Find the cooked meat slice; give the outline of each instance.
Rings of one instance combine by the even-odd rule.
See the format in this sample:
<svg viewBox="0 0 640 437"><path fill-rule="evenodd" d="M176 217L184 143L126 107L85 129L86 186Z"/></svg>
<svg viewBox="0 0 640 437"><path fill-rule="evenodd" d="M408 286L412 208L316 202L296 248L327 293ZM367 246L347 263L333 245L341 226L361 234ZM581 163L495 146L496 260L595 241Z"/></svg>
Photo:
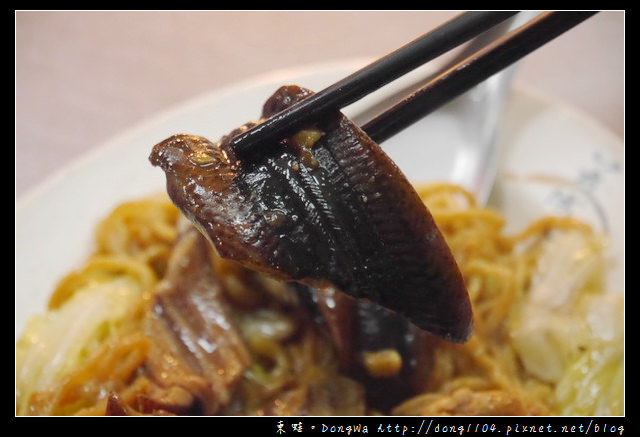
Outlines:
<svg viewBox="0 0 640 437"><path fill-rule="evenodd" d="M199 232L192 228L182 235L173 252L168 266L167 273L155 295L148 330L153 342L146 366L159 385L166 387L176 386L185 389L199 401L199 412L212 415L229 402L235 384L240 379L250 360L249 353L231 318L221 285L215 277L209 253L211 249L208 243Z"/></svg>
<svg viewBox="0 0 640 437"><path fill-rule="evenodd" d="M194 224L205 234L221 256L236 260L248 267L283 279L299 281L317 288L332 286L356 298L368 299L404 316L417 326L453 341L464 341L470 336L472 322L471 307L463 279L448 246L429 212L407 179L386 154L361 130L340 113L335 111L280 142L264 145L258 153L248 156L237 156L228 143L239 130L233 132L215 144L202 137L190 135L175 135L156 145L150 157L151 162L166 171L168 193L173 201ZM295 85L280 88L265 104L262 117L267 118L312 93Z"/></svg>
<svg viewBox="0 0 640 437"><path fill-rule="evenodd" d="M428 376L433 368L433 357L434 349L440 340L429 333L419 329L397 314L387 310L370 301L354 299L347 295L331 289L315 290L299 286L298 290L316 313L319 322L325 324L333 340L343 372L349 375L363 384L369 405L378 410L385 412L402 401L427 389Z"/></svg>

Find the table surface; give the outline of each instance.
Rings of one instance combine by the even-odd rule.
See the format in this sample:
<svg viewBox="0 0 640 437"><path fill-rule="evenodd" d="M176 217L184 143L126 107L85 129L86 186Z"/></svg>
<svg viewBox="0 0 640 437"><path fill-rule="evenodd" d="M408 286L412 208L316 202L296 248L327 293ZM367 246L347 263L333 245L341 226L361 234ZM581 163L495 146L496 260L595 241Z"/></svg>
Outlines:
<svg viewBox="0 0 640 437"><path fill-rule="evenodd" d="M81 155L111 138L160 112L196 96L272 70L365 57L380 57L456 15L458 11L15 11L15 30L16 200ZM584 113L624 140L624 11L603 11L523 59L518 68L514 84L545 94Z"/></svg>

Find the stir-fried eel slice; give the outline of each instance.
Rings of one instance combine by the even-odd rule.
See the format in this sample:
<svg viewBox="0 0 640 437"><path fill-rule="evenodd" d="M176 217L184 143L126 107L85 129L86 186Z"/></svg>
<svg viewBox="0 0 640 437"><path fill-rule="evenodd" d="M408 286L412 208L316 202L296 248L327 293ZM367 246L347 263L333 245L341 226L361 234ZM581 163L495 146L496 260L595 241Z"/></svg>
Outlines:
<svg viewBox="0 0 640 437"><path fill-rule="evenodd" d="M356 298L366 298L402 315L419 327L454 341L464 341L470 335L472 320L469 298L461 275L452 255L432 217L413 188L390 158L361 130L340 113L335 112L302 129L294 135L274 144L265 144L255 156L238 157L228 143L237 130L215 144L204 138L191 135L175 135L155 146L149 160L166 172L168 193L174 202L210 240L222 256L236 260L248 267L285 279L299 281L317 288L331 285ZM294 86L280 88L265 104L262 116L266 118L309 95L310 91Z"/></svg>
<svg viewBox="0 0 640 437"><path fill-rule="evenodd" d="M182 387L197 399L202 413L213 414L230 401L233 388L250 362L249 353L230 316L221 286L214 275L209 253L209 244L197 230L191 228L184 233L177 244L170 260L167 273L156 293L148 330L153 341L153 345L147 365L151 373L162 387Z"/></svg>
<svg viewBox="0 0 640 437"><path fill-rule="evenodd" d="M416 327L400 316L370 301L353 299L346 294L332 289L314 290L301 285L297 287L299 293L310 306L319 322L326 326L337 350L342 370L364 385L369 405L378 410L386 412L403 400L427 389L428 377L433 368L434 350L439 341L436 337Z"/></svg>

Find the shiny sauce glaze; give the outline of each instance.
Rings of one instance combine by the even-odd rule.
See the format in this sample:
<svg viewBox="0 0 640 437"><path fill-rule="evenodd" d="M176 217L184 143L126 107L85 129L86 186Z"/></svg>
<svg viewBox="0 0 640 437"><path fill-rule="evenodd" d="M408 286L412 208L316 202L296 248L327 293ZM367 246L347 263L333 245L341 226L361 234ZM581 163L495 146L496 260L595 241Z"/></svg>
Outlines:
<svg viewBox="0 0 640 437"><path fill-rule="evenodd" d="M153 148L149 161L166 171L167 190L172 200L207 238L221 256L237 261L247 267L283 280L296 281L318 289L333 287L357 299L372 302L402 316L419 328L451 341L461 342L468 339L472 331L472 311L464 281L450 250L427 208L404 175L380 147L340 112L334 112L321 118L281 141L262 145L257 153L239 157L228 144L235 135L259 122L252 122L235 130L216 143L195 135L179 134L166 139ZM266 101L261 118L265 119L311 94L309 90L296 86L283 86Z"/></svg>

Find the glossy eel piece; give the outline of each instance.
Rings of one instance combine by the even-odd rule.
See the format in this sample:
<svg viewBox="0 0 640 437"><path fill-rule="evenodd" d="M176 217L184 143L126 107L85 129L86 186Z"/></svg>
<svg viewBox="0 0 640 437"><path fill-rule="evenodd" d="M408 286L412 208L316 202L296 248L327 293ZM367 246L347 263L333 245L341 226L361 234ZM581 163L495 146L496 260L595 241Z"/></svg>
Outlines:
<svg viewBox="0 0 640 437"><path fill-rule="evenodd" d="M356 298L369 300L403 316L416 326L451 341L460 342L468 339L472 331L472 311L464 281L451 252L428 210L404 175L376 143L337 110L303 128L294 135L273 144L264 144L258 154L238 157L228 142L238 133L258 122L252 122L235 130L215 144L203 137L184 134L175 135L155 145L150 156L151 163L162 168L166 174L168 195L180 210L208 239L222 257L235 260L247 267L284 280L297 281L316 288L332 286ZM268 99L263 108L262 119L267 118L311 94L309 90L296 86L283 86Z"/></svg>

